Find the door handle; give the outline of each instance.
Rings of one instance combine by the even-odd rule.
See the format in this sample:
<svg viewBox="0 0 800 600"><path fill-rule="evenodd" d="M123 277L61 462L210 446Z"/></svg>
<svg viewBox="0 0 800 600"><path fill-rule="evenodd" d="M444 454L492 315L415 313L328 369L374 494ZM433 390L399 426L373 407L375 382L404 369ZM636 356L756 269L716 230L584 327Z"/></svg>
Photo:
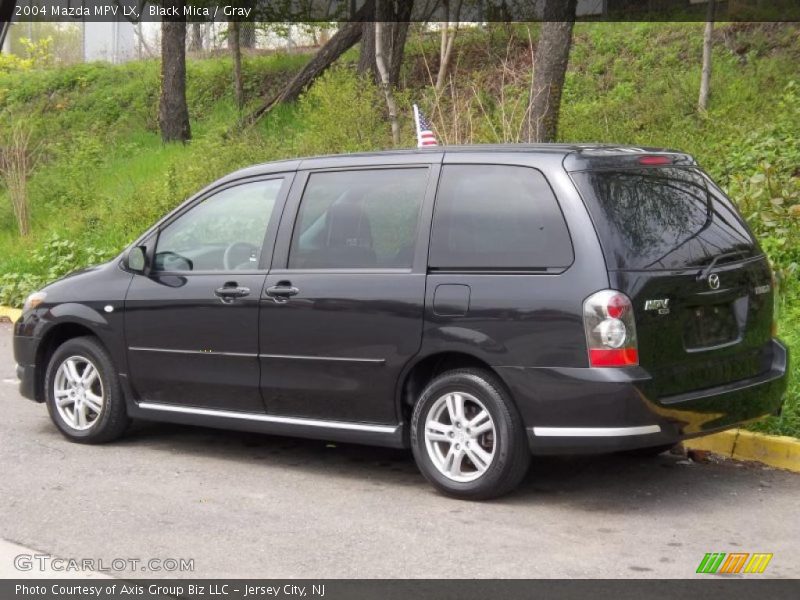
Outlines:
<svg viewBox="0 0 800 600"><path fill-rule="evenodd" d="M285 281L281 281L277 285L266 288L266 294L277 302L279 303L286 302L291 297L299 294L300 290L297 288L291 285L291 282Z"/></svg>
<svg viewBox="0 0 800 600"><path fill-rule="evenodd" d="M213 293L225 303L232 303L235 299L244 297L250 295L250 289L246 287L237 286L236 282L227 282L223 287L217 288Z"/></svg>

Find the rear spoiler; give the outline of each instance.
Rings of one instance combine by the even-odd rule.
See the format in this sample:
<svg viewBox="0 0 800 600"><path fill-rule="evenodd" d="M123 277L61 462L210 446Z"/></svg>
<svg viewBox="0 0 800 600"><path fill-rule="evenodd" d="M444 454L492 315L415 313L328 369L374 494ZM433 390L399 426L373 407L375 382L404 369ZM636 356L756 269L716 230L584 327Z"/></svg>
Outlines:
<svg viewBox="0 0 800 600"><path fill-rule="evenodd" d="M575 171L618 168L667 167L682 167L697 166L697 162L691 155L671 150L642 148L609 148L598 148L584 149L569 153L564 157L563 166L569 172Z"/></svg>

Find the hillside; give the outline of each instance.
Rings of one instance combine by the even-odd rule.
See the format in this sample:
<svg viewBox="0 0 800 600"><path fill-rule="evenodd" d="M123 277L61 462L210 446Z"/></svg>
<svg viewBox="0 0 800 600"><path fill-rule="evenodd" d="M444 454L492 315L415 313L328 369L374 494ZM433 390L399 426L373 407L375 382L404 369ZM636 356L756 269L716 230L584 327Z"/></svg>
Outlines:
<svg viewBox="0 0 800 600"><path fill-rule="evenodd" d="M380 95L373 85L360 82L351 68L358 55L352 50L342 65L325 75L296 106L281 106L251 130L227 136L239 117L233 105L229 58L188 61L188 96L194 140L186 146L163 146L157 133L158 63L153 61L116 66L90 64L55 70L0 72L0 133L19 120L31 129L41 150L40 163L30 182L32 234L21 240L5 192L0 191L0 303L18 304L31 289L72 269L113 255L158 217L215 178L243 165L292 156L390 147L390 138ZM711 104L708 114L698 115L695 108L700 72L702 24L581 24L577 25L561 113L560 138L564 141L597 141L673 147L690 152L728 190L759 236L783 279L781 336L800 349L800 306L796 267L800 260L800 73L800 28L791 25L717 26ZM404 144L414 145L409 104L418 101L433 118L441 138L449 142L491 142L516 139L530 73L530 41L537 33L520 26L492 26L488 32L471 30L459 35L453 88L435 103L429 84L438 50L436 40L414 37L409 41L400 99L403 109ZM254 107L257 96L278 88L308 59L302 55L247 56L244 61L246 94ZM800 433L797 366L788 411L760 427L779 433Z"/></svg>

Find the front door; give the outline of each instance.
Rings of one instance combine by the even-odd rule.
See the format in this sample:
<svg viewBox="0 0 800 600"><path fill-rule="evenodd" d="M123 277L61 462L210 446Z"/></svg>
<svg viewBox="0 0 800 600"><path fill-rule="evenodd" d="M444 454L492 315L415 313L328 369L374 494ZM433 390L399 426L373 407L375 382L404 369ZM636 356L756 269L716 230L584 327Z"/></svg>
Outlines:
<svg viewBox="0 0 800 600"><path fill-rule="evenodd" d="M292 195L286 209L273 264L261 302L261 387L268 414L349 422L396 424L398 420L395 400L397 379L405 364L420 348L422 333L427 242L421 218L426 192L432 193L432 171L439 169L426 164L380 168L317 171L302 175Z"/></svg>
<svg viewBox="0 0 800 600"><path fill-rule="evenodd" d="M126 298L125 323L130 381L140 401L263 413L264 406L259 393L258 330L258 305L272 251L274 235L282 202L290 183L290 177L279 177L230 185L206 195L159 228L149 274L134 276Z"/></svg>

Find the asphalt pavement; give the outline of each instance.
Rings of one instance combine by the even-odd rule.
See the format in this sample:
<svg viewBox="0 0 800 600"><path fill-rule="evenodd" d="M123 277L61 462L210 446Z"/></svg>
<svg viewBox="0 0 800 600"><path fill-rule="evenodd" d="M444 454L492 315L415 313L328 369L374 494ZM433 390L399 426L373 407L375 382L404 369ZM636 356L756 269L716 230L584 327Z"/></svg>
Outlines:
<svg viewBox="0 0 800 600"><path fill-rule="evenodd" d="M695 463L671 454L645 460L619 456L537 458L519 491L505 498L485 503L458 501L438 495L418 473L410 452L152 423L136 423L124 440L104 446L86 446L67 442L51 424L44 406L19 397L15 381L10 325L0 325L0 540L0 576L39 576L35 561L30 571L17 571L13 559L21 554L44 553L66 561L86 559L106 568L127 564L113 575L132 576L329 578L636 577L714 577L694 574L706 552L766 552L775 554L764 574L740 577L800 577L799 475L734 461ZM193 572L141 571L150 559L154 570L167 559L193 561Z"/></svg>

